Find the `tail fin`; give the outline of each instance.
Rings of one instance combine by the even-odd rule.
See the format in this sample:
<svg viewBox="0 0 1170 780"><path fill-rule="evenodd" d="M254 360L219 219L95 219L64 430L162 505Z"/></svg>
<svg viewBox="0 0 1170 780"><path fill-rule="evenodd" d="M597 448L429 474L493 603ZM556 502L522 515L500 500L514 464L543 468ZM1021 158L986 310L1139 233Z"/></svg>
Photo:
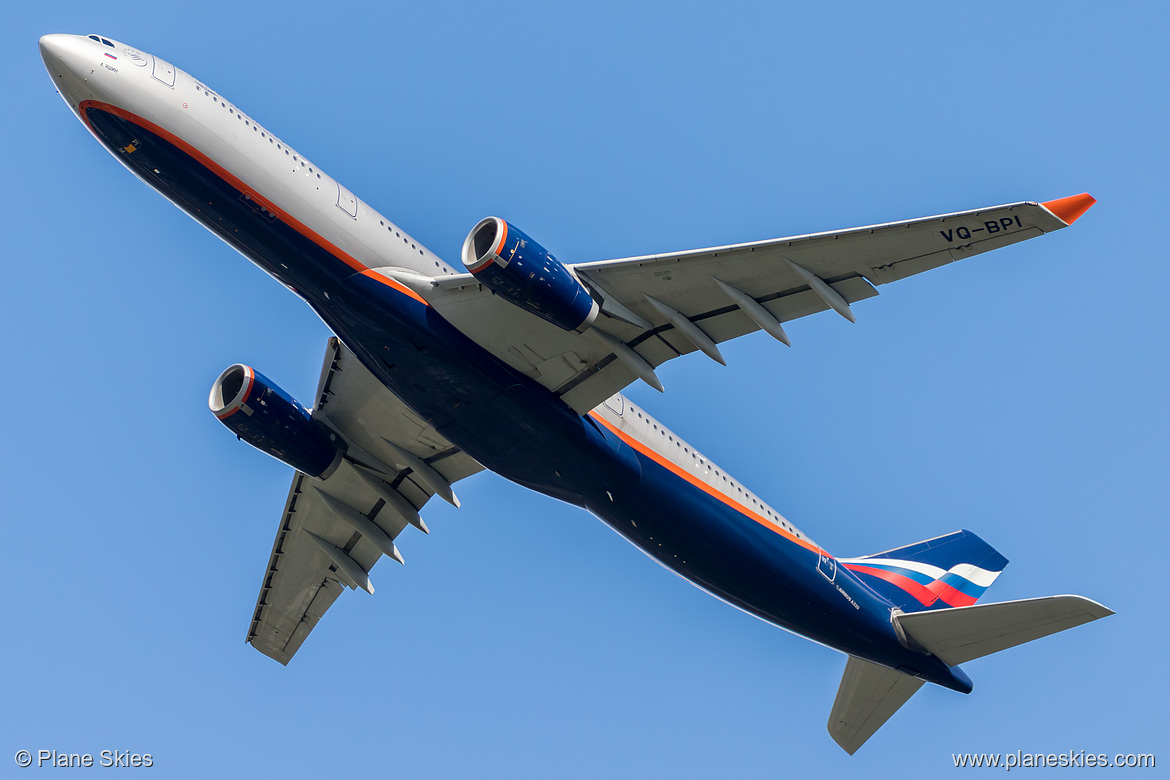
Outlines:
<svg viewBox="0 0 1170 780"><path fill-rule="evenodd" d="M899 614L894 619L912 640L950 666L956 665L1113 614L1112 610L1081 596L1062 595L1016 601L924 611L913 614ZM922 681L899 672L850 656L828 723L829 734L851 755L922 686Z"/></svg>
<svg viewBox="0 0 1170 780"><path fill-rule="evenodd" d="M906 612L973 605L1005 568L1008 560L971 531L962 530L910 545L854 559L839 559L839 563L857 575L869 586Z"/></svg>

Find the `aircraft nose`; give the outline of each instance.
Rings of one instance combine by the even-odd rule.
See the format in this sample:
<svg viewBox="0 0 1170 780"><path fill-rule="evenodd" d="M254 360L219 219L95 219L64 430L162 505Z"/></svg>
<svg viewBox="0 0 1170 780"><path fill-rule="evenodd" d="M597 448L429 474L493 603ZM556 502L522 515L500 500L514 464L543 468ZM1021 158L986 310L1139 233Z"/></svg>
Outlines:
<svg viewBox="0 0 1170 780"><path fill-rule="evenodd" d="M39 38L39 47L42 58L45 64L50 70L59 69L63 58L63 52L65 48L65 40L68 36L61 34L48 34Z"/></svg>
<svg viewBox="0 0 1170 780"><path fill-rule="evenodd" d="M39 40L39 47L41 55L46 67L54 78L60 78L77 69L81 51L85 46L85 42L79 40L77 36L65 34L50 34L42 36Z"/></svg>

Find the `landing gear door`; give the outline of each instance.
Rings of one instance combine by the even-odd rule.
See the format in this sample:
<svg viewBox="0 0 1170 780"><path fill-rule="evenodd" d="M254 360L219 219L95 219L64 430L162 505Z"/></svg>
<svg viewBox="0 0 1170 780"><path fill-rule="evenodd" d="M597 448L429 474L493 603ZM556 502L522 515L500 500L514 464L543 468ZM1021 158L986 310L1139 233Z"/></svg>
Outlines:
<svg viewBox="0 0 1170 780"><path fill-rule="evenodd" d="M834 558L827 556L823 553L818 553L817 569L825 578L831 582L835 581L835 576L837 572L837 564Z"/></svg>

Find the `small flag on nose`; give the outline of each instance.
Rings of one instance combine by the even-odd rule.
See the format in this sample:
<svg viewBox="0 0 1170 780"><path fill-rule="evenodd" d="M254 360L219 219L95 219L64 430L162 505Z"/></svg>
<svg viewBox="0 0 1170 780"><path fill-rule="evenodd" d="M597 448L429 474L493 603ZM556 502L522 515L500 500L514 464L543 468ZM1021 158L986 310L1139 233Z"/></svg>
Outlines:
<svg viewBox="0 0 1170 780"><path fill-rule="evenodd" d="M113 60L117 60L116 56L109 53L104 53L106 57L107 57Z"/></svg>

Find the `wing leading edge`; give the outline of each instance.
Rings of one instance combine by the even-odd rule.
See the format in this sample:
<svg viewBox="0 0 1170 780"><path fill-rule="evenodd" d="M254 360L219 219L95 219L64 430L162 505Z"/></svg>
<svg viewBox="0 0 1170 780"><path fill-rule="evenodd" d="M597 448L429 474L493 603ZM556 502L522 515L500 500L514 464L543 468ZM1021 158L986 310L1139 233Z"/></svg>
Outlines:
<svg viewBox="0 0 1170 780"><path fill-rule="evenodd" d="M483 469L474 460L450 444L379 383L336 338L330 338L312 416L339 434L348 446L344 464L324 481L298 473L294 476L246 639L260 652L287 665L317 623L346 587L374 592L369 571L383 555L404 561L394 542L408 524L429 533L418 512L435 492L456 504L450 484Z"/></svg>

